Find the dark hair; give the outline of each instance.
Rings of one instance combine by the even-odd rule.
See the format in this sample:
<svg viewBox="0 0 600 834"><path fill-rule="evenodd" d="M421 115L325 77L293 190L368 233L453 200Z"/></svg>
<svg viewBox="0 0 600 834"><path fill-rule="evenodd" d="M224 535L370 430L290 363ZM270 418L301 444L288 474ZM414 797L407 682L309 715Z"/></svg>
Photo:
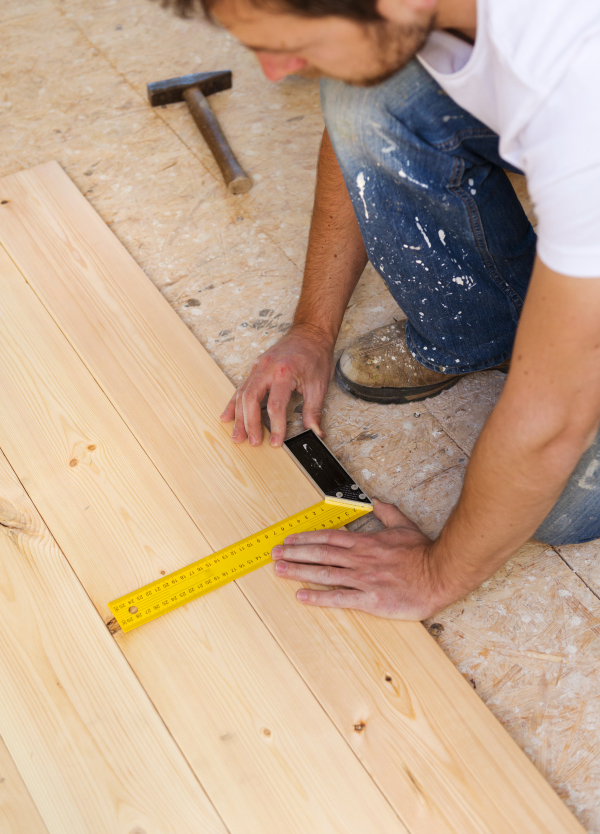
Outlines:
<svg viewBox="0 0 600 834"><path fill-rule="evenodd" d="M267 8L274 11L287 12L307 17L339 16L358 21L377 21L382 19L376 9L376 0L248 0L253 6L260 8ZM163 0L163 6L172 7L181 17L186 17L197 10L201 10L210 20L212 9L217 0Z"/></svg>

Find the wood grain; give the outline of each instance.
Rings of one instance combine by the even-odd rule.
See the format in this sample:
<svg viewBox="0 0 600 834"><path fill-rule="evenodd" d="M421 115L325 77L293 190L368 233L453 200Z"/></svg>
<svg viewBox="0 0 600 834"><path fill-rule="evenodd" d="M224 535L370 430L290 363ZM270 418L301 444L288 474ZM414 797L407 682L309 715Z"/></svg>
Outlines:
<svg viewBox="0 0 600 834"><path fill-rule="evenodd" d="M176 745L113 640L3 455L0 457L0 731L50 834L126 834L137 829L152 834L197 833L199 823L204 831L224 834L225 829ZM23 833L44 830L27 804L23 811L13 810L13 830ZM26 800L22 790L12 796Z"/></svg>
<svg viewBox="0 0 600 834"><path fill-rule="evenodd" d="M405 828L236 585L230 585L207 597L204 605L183 608L121 639L118 643L224 821L234 834L316 831L325 834L376 834L380 831L406 833ZM1 267L3 304L0 309L0 444L98 610L107 611L105 602L146 581L211 552L203 537L12 263L5 257ZM147 753L151 761L164 755L160 743ZM81 751L82 770L88 756Z"/></svg>
<svg viewBox="0 0 600 834"><path fill-rule="evenodd" d="M1 182L2 196L10 200L0 237L53 317L215 550L312 502L314 494L283 456L267 448L232 447L216 416L231 390L202 350L56 166L42 167ZM573 832L583 830L419 625L386 622L356 614L314 611L294 604L291 584L280 583L265 569L238 582L304 678L411 831L420 834L443 832ZM212 501L198 488L198 472L215 488ZM227 511L213 509L226 502ZM143 639L133 631L132 642ZM127 647L129 635L119 641Z"/></svg>
<svg viewBox="0 0 600 834"><path fill-rule="evenodd" d="M44 824L40 815L9 753L4 742L0 737L0 830L5 834L48 834L48 830Z"/></svg>

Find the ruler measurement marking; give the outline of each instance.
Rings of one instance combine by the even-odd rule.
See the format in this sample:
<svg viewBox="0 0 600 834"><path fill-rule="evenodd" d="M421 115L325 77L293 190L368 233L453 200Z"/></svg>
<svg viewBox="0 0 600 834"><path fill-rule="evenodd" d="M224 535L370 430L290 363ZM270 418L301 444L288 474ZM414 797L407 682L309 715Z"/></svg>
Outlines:
<svg viewBox="0 0 600 834"><path fill-rule="evenodd" d="M339 527L371 511L372 506L362 504L350 505L346 502L328 498L319 503L240 541L113 601L107 604L123 631L129 631L238 578L270 562L272 548L283 541L294 529L300 527L302 531L323 529ZM254 548L261 545L260 552L256 552Z"/></svg>

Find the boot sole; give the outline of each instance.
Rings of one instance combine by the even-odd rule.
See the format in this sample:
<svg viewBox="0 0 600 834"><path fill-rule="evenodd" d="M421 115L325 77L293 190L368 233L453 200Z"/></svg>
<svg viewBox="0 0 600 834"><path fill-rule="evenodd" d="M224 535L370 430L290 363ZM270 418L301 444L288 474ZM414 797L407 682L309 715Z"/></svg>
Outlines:
<svg viewBox="0 0 600 834"><path fill-rule="evenodd" d="M421 386L410 388L375 388L363 386L348 379L340 369L339 359L335 369L335 379L340 388L346 393L356 398L371 402L382 404L405 404L420 401L434 397L456 385L459 380L470 374L455 375L449 378L447 382L441 382L426 386ZM508 370L508 361L505 367L499 366L485 370L498 370L506 374Z"/></svg>

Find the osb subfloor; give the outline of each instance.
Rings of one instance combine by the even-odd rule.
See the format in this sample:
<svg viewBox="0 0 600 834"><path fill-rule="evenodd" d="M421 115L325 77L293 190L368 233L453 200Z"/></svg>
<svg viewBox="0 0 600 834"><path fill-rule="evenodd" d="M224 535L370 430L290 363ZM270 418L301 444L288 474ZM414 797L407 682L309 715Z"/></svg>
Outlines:
<svg viewBox="0 0 600 834"><path fill-rule="evenodd" d="M316 154L322 128L316 83L294 78L275 85L265 82L253 57L222 32L200 21L182 21L149 0L3 0L0 10L2 54L0 98L0 176L56 158L233 382L241 382L256 356L287 330L298 294L312 200ZM589 831L600 834L600 548L597 543L554 549L530 542L482 588L438 615L428 626L452 660ZM504 383L500 373L473 375L436 399L418 405L382 407L353 400L331 384L324 419L330 445L351 472L373 495L396 502L432 535L438 532L456 500L472 446ZM145 96L146 83L196 71L232 69L234 89L216 96L211 104L255 185L246 196L228 196L214 162L182 104L151 110ZM340 351L357 335L400 314L376 273L368 268L348 308L338 345ZM300 427L297 399L290 408L290 432Z"/></svg>

